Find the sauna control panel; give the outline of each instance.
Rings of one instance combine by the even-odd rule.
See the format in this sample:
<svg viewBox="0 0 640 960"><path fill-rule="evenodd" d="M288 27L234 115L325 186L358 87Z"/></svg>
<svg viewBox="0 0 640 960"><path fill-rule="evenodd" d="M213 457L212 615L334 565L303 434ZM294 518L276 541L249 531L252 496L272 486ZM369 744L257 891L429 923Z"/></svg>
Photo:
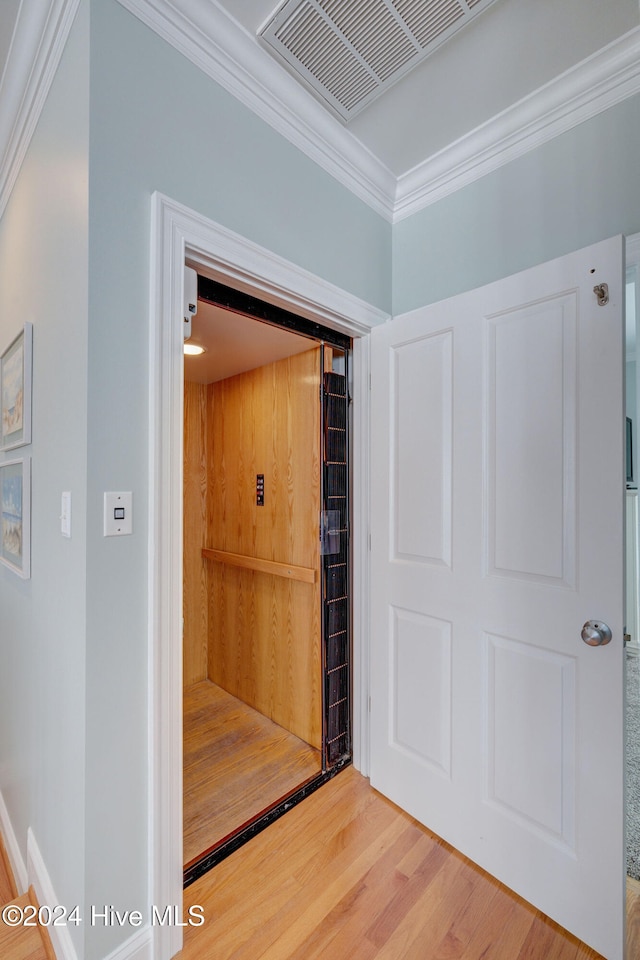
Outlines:
<svg viewBox="0 0 640 960"><path fill-rule="evenodd" d="M256 506L264 506L264 474L256 474Z"/></svg>

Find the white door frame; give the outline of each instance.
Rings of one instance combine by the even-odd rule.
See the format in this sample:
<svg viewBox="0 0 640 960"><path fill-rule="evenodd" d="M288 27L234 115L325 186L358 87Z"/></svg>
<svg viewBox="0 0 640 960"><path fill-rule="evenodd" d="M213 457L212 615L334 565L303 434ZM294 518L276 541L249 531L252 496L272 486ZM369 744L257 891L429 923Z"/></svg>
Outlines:
<svg viewBox="0 0 640 960"><path fill-rule="evenodd" d="M386 313L157 192L152 196L150 320L150 410L148 674L149 678L149 902L158 906L182 904L182 629L182 513L183 429L182 288L185 259L204 275L353 337L354 442L353 447L353 658L354 764L365 776L368 772L368 546L369 330L390 318ZM182 927L154 926L151 931L153 960L168 960L182 948Z"/></svg>

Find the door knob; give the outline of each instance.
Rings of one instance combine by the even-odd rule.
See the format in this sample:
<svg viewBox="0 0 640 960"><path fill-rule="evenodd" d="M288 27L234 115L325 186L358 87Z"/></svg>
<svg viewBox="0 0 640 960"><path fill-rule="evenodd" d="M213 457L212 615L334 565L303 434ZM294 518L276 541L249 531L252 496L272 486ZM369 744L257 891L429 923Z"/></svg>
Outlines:
<svg viewBox="0 0 640 960"><path fill-rule="evenodd" d="M581 634L582 640L587 644L591 646L607 645L612 639L612 634L608 625L601 621L589 620L584 624Z"/></svg>

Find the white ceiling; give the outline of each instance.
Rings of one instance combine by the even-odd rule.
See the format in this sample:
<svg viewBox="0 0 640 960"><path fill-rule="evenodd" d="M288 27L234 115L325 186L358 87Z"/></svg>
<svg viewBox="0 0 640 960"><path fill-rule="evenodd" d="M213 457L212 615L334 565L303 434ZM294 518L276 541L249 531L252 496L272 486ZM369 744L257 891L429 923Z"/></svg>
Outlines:
<svg viewBox="0 0 640 960"><path fill-rule="evenodd" d="M547 83L640 24L639 0L499 0L489 7L348 124L348 131L398 177ZM257 33L280 5L272 0L218 0L219 5L245 30L258 49Z"/></svg>
<svg viewBox="0 0 640 960"><path fill-rule="evenodd" d="M215 382L308 350L315 346L316 341L244 315L232 312L199 299L197 314L192 320L192 333L189 342L205 347L206 352L198 356L184 356L185 381L201 383Z"/></svg>

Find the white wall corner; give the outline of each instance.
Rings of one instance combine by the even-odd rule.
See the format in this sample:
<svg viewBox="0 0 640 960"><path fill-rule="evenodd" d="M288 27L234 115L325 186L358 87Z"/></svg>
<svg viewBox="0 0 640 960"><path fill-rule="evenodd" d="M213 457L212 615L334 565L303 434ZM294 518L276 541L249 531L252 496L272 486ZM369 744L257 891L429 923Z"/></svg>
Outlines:
<svg viewBox="0 0 640 960"><path fill-rule="evenodd" d="M0 82L0 219L3 214L16 181L62 55L80 0L48 0L43 3L21 3L5 67Z"/></svg>
<svg viewBox="0 0 640 960"><path fill-rule="evenodd" d="M30 827L27 834L27 866L28 886L33 886L39 905L53 907L57 906L60 902L56 895L45 863L32 830ZM52 945L58 960L79 960L67 926L49 925L48 930ZM70 912L75 905L63 904Z"/></svg>
<svg viewBox="0 0 640 960"><path fill-rule="evenodd" d="M0 829L15 883L20 894L26 892L28 888L28 879L27 868L21 852L19 843L9 816L8 810L1 791L0 792Z"/></svg>

